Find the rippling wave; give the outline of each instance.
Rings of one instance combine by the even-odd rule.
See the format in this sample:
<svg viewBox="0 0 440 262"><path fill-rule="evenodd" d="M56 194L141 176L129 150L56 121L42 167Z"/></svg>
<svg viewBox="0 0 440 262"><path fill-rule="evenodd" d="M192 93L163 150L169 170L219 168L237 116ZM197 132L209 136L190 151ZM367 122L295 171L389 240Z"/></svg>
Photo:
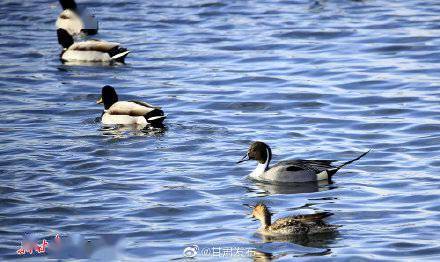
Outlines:
<svg viewBox="0 0 440 262"><path fill-rule="evenodd" d="M136 260L149 256L159 260L184 259L183 249L194 244L207 247L237 247L255 250L254 259L305 260L331 259L386 260L437 260L440 255L439 237L440 105L440 50L439 23L440 5L438 1L351 1L347 0L285 1L119 1L85 0L101 22L97 38L123 43L131 52L123 66L85 66L60 64L54 21L61 10L57 1L7 1L0 2L0 84L1 136L0 159L0 257L13 260L26 231L48 239L58 233L79 253L63 253L62 258L84 258ZM338 173L332 184L309 184L287 187L255 183L245 178L254 165L235 165L252 140L264 140L273 148L275 161L298 157L346 160L369 148L373 149L368 156ZM293 240L289 242L267 242L254 233L259 225L247 217L249 211L243 204L266 200L278 216L323 211L334 213L329 222L342 226L338 234L327 238ZM98 121L103 109L95 103L104 84L114 85L122 99L138 98L163 107L168 116L165 131L146 131L129 128L104 128Z"/></svg>

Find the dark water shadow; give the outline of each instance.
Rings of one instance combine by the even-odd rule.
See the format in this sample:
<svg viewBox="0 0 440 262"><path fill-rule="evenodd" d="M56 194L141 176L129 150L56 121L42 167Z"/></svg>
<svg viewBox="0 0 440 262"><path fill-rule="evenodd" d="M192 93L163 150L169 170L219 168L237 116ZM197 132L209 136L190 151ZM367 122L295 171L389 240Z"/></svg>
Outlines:
<svg viewBox="0 0 440 262"><path fill-rule="evenodd" d="M160 137L164 135L167 130L167 126L159 127L153 127L149 125L145 126L135 125L102 125L99 130L102 134L104 136L115 138L124 138L130 136L149 136Z"/></svg>
<svg viewBox="0 0 440 262"><path fill-rule="evenodd" d="M253 182L260 190L264 191L264 195L283 194L296 194L307 193L320 192L330 190L337 188L331 181L325 180L317 181L301 183L288 183L272 184L261 182Z"/></svg>
<svg viewBox="0 0 440 262"><path fill-rule="evenodd" d="M329 248L329 246L335 243L336 239L339 235L338 231L334 231L336 232L309 235L307 234L287 236L275 236L277 237L269 236L265 236L261 235L261 239L266 243L271 242L288 242L296 244L307 247L322 248Z"/></svg>
<svg viewBox="0 0 440 262"><path fill-rule="evenodd" d="M272 237L260 236L263 242L255 248L253 255L253 261L272 261L286 256L293 257L323 256L333 253L330 245L334 245L339 234L337 231L332 233L308 235L303 235L284 237Z"/></svg>
<svg viewBox="0 0 440 262"><path fill-rule="evenodd" d="M102 61L97 62L85 61L60 61L61 64L63 64L57 68L61 71L67 71L68 66L69 67L76 66L96 67L101 67L118 66L122 66L127 64L125 63L113 61L106 61L108 62Z"/></svg>

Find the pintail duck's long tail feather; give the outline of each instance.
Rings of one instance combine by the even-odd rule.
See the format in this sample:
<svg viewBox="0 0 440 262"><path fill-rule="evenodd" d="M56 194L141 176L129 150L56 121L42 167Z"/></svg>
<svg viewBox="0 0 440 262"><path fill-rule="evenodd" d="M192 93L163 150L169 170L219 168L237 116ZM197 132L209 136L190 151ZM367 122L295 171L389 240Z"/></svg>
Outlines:
<svg viewBox="0 0 440 262"><path fill-rule="evenodd" d="M345 162L340 165L336 167L336 170L338 170L360 159L370 152L371 150L371 149L363 153L359 156L356 158L349 161Z"/></svg>

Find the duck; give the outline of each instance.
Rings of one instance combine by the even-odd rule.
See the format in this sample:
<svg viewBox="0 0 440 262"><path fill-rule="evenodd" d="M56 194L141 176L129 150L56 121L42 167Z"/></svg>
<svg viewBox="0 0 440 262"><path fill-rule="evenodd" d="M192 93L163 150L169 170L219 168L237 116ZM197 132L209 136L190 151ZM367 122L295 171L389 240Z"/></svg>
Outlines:
<svg viewBox="0 0 440 262"><path fill-rule="evenodd" d="M72 36L85 35L93 35L97 34L98 30L98 22L93 14L88 11L88 9L82 6L78 6L74 0L59 0L60 3L63 9L56 21L56 29L63 29L69 32Z"/></svg>
<svg viewBox="0 0 440 262"><path fill-rule="evenodd" d="M90 40L78 42L75 43L73 36L69 32L64 29L57 29L57 35L59 44L63 47L63 49L60 55L61 62L109 62L107 63L117 62L124 63L126 57L130 52L125 47L121 47L119 43L116 43L99 40Z"/></svg>
<svg viewBox="0 0 440 262"><path fill-rule="evenodd" d="M101 118L102 125L136 125L145 126L150 125L153 127L163 127L163 122L166 117L160 107L157 107L144 102L136 101L119 101L118 96L115 90L112 86L107 85L102 88L101 97L95 103L104 105L104 111Z"/></svg>
<svg viewBox="0 0 440 262"><path fill-rule="evenodd" d="M324 219L333 215L331 212L322 212L313 214L309 214L283 217L271 223L272 213L264 203L259 203L254 206L250 206L253 208L251 217L260 221L261 225L257 232L262 235L268 237L280 237L304 235L309 235L331 233L336 232L338 226L327 224Z"/></svg>
<svg viewBox="0 0 440 262"><path fill-rule="evenodd" d="M358 160L367 154L370 150L362 154L356 158L336 166L331 164L337 160L309 160L297 159L278 162L278 163L270 167L269 165L272 158L272 152L270 147L266 143L259 141L254 141L250 146L246 154L237 164L245 161L254 160L258 162L257 167L249 175L250 178L257 181L273 183L296 183L316 181L326 180L331 181L332 176L339 170L345 166Z"/></svg>

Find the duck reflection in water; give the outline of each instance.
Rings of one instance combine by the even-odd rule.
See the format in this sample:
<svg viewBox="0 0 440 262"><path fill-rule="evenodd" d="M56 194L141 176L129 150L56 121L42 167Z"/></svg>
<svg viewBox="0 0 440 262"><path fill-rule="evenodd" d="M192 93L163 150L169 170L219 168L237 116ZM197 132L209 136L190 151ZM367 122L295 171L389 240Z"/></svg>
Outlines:
<svg viewBox="0 0 440 262"><path fill-rule="evenodd" d="M260 190L264 191L265 195L282 194L296 194L307 193L320 192L330 190L337 188L331 181L325 180L317 181L299 183L277 183L253 182ZM255 191L252 188L251 191Z"/></svg>
<svg viewBox="0 0 440 262"><path fill-rule="evenodd" d="M269 251L265 250L268 248L262 248L266 251L255 249L253 253L253 261L260 262L271 261L275 261L283 257L292 259L292 257L296 257L317 256L324 256L332 253L331 249L317 250L313 250L317 252L310 251L312 252L308 252L284 251L279 252L274 251L273 253ZM282 244L280 243L272 243L277 247L271 248L276 250L278 245L276 244Z"/></svg>
<svg viewBox="0 0 440 262"><path fill-rule="evenodd" d="M131 136L146 136L159 137L163 136L167 129L166 127L162 128L156 128L148 126L147 127L143 127L136 125L106 125L100 127L100 131L101 131L103 136L106 136L116 138L120 138L118 139L125 138ZM100 118L98 118L94 121L100 121Z"/></svg>

